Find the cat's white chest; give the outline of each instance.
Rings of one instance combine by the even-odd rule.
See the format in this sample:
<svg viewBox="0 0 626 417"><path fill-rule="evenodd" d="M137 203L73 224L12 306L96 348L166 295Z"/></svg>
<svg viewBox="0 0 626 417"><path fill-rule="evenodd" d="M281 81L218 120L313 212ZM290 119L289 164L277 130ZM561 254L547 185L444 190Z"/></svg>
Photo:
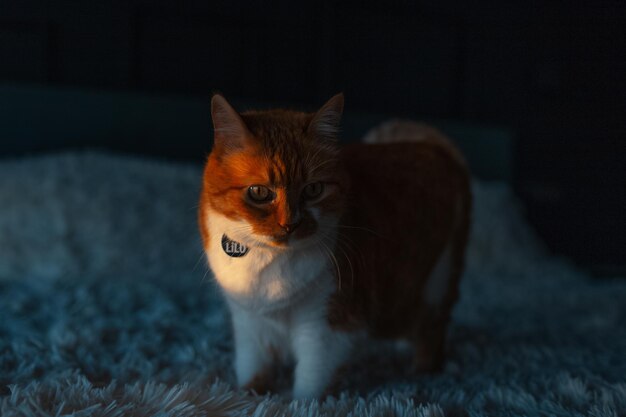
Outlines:
<svg viewBox="0 0 626 417"><path fill-rule="evenodd" d="M334 280L329 261L321 250L314 245L303 249L281 250L263 247L250 234L250 227L244 223L233 221L218 213L208 212L209 243L207 253L211 268L226 297L232 314L233 332L235 343L235 371L239 385L243 386L251 381L270 364L275 352L283 363L289 358L295 359L294 382L292 393L294 398L309 398L319 396L330 381L336 367L345 360L353 342L354 335L333 330L327 320L327 302L335 288ZM222 247L222 237L225 233L230 239L246 246L248 250L244 256L230 257Z"/></svg>
<svg viewBox="0 0 626 417"><path fill-rule="evenodd" d="M247 228L240 222L231 220L218 213L210 212L208 221L210 237L208 256L209 263L217 280L228 298L245 308L262 312L285 307L296 301L298 294L323 275L328 276L328 262L319 248L313 247L300 250L282 250L257 246L250 236ZM248 247L248 252L242 257L231 257L222 249L222 237L225 233L230 238Z"/></svg>

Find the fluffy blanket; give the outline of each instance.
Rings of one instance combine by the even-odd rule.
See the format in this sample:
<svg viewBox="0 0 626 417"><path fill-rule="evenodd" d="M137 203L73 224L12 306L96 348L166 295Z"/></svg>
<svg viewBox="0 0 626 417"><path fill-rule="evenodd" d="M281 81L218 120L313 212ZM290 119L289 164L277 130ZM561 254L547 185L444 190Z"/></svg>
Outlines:
<svg viewBox="0 0 626 417"><path fill-rule="evenodd" d="M93 153L80 153L0 161L0 416L224 416L229 415L286 416L482 416L553 415L626 416L626 280L593 280L566 261L549 255L525 222L521 206L505 184L474 182L474 222L461 296L451 324L446 369L440 374L414 376L405 371L408 356L383 343L369 343L352 358L341 395L317 401L292 401L279 396L256 396L235 389L231 364L233 347L228 316L202 255L196 225L196 206L201 174L201 167Z"/></svg>

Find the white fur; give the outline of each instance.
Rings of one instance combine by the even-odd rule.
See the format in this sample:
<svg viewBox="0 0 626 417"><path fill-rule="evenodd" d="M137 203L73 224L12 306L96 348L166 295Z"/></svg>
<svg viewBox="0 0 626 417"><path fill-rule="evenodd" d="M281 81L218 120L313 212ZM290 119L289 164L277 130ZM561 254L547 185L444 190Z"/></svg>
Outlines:
<svg viewBox="0 0 626 417"><path fill-rule="evenodd" d="M273 359L270 349L278 353L282 360L295 359L293 398L318 397L329 383L337 367L345 359L353 339L348 333L332 331L327 321L327 302L335 287L331 266L326 255L315 245L305 246L294 249L275 248L265 244L263 236L254 236L249 225L242 221L233 221L216 212L211 211L207 214L210 239L207 256L216 279L222 288L232 313L235 343L235 369L239 385L245 385ZM225 232L229 238L249 246L249 251L245 256L238 258L229 257L222 249L220 240Z"/></svg>
<svg viewBox="0 0 626 417"><path fill-rule="evenodd" d="M436 306L440 305L448 291L451 277L451 264L452 258L451 254L452 248L452 239L450 239L440 256L427 281L424 292L424 301L431 306Z"/></svg>
<svg viewBox="0 0 626 417"><path fill-rule="evenodd" d="M453 263L452 253L454 241L454 235L461 222L463 204L462 199L459 195L456 202L455 221L453 230L444 249L440 255L426 283L424 293L424 301L431 306L439 306L448 292L448 290L452 276L452 261Z"/></svg>

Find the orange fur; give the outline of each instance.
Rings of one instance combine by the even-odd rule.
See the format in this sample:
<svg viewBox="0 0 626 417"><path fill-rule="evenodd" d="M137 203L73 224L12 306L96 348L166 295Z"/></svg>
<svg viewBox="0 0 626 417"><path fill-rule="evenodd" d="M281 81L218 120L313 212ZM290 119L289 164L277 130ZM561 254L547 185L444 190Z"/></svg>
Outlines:
<svg viewBox="0 0 626 417"><path fill-rule="evenodd" d="M332 325L346 329L367 328L371 335L386 338L404 338L416 343L419 365L428 368L438 368L441 364L446 328L452 307L458 296L458 283L462 272L464 252L468 234L470 202L469 176L465 166L459 162L454 149L446 142L435 139L423 142L368 145L356 145L345 148L342 153L344 163L352 181L347 208L340 225L340 234L336 256L340 265L341 282L329 308L329 319ZM453 269L450 286L442 303L433 307L425 303L422 294L425 282L449 239L453 239L452 253Z"/></svg>

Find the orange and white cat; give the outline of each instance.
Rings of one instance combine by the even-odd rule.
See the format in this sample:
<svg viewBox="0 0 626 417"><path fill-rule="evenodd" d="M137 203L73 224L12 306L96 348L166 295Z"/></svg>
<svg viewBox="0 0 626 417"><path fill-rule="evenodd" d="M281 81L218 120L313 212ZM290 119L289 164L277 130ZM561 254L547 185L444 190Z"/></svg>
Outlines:
<svg viewBox="0 0 626 417"><path fill-rule="evenodd" d="M199 212L199 224L208 261L232 314L235 345L235 373L240 386L261 391L272 390L272 371L277 363L295 362L292 393L294 398L318 397L323 394L356 343L364 337L402 339L414 345L416 370L435 370L442 365L446 328L458 291L469 225L471 197L468 171L457 150L436 131L405 122L390 125L405 142L351 145L340 149L336 142L344 100L342 94L336 95L315 113L279 110L236 112L220 94L213 97L212 107L215 141L205 167ZM368 136L370 141L390 142L388 125Z"/></svg>

